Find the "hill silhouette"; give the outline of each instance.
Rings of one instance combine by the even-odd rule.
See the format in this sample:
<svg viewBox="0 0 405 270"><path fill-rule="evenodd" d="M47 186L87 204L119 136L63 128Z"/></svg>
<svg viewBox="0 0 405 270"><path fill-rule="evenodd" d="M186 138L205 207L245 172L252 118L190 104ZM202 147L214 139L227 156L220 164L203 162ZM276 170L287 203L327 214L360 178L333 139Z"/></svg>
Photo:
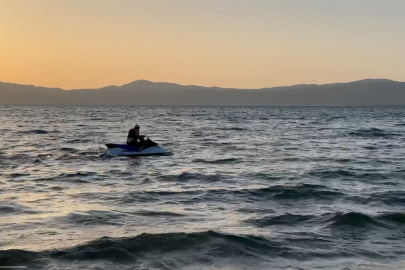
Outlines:
<svg viewBox="0 0 405 270"><path fill-rule="evenodd" d="M0 105L164 105L168 106L172 105L229 106L405 106L405 83L382 79L367 79L353 82L318 85L314 84L256 89L241 89L197 86L193 85L182 85L171 83L152 82L145 80L140 80L120 86L109 86L97 89L64 90L59 88L49 88L0 82Z"/></svg>

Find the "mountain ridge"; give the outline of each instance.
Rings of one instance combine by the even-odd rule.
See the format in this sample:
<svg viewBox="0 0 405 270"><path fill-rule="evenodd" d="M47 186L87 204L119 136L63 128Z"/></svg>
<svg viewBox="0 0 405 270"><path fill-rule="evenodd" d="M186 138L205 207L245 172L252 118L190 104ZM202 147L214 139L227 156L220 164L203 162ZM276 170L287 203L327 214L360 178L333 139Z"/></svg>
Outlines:
<svg viewBox="0 0 405 270"><path fill-rule="evenodd" d="M96 90L113 87L120 87L131 86L136 85L141 83L153 85L169 85L187 87L195 87L217 89L221 89L244 90L259 90L264 89L283 88L287 87L310 86L324 86L329 85L348 84L368 82L394 82L401 83L403 82L393 80L380 78L381 79L373 78L364 79L348 82L341 82L321 84L298 84L282 86L267 87L257 88L234 88L230 87L208 86L201 86L190 84L192 85L166 82L155 82L148 80L141 79L137 80L121 85L109 85L98 88L84 88L66 89L58 87L48 87L30 84L21 84L10 82L4 82L0 81L0 84L16 85L21 86L28 86L38 88L54 89L58 89L66 91L89 90Z"/></svg>
<svg viewBox="0 0 405 270"><path fill-rule="evenodd" d="M154 82L146 80L138 80L119 86L113 85L92 89L83 89L65 90L61 88L52 88L30 85L23 85L5 82L0 82L0 105L182 105L235 106L324 106L405 106L405 83L386 79L365 79L356 81L344 83L318 84L302 84L287 86L254 89L209 87L162 82Z"/></svg>

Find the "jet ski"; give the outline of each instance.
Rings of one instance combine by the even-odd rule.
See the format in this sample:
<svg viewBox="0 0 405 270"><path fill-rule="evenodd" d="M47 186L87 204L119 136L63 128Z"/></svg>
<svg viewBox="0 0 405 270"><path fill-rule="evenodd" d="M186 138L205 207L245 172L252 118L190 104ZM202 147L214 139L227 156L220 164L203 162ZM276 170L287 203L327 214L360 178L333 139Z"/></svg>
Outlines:
<svg viewBox="0 0 405 270"><path fill-rule="evenodd" d="M125 144L106 144L106 145L108 149L107 155L122 156L136 156L159 155L163 155L167 154L167 151L161 147L159 145L148 138L142 146L138 148L138 147Z"/></svg>

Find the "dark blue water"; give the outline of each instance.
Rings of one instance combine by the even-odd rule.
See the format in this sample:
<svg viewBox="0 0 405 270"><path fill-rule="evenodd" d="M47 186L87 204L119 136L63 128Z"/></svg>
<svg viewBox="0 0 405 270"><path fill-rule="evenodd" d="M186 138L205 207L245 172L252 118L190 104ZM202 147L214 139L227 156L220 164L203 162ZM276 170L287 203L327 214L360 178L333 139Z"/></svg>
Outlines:
<svg viewBox="0 0 405 270"><path fill-rule="evenodd" d="M29 269L400 269L405 262L405 157L405 108L336 108L160 107L0 107L0 266L25 266ZM127 131L138 122L143 132L173 154L168 156L135 158L99 156L95 137L101 143L125 142Z"/></svg>

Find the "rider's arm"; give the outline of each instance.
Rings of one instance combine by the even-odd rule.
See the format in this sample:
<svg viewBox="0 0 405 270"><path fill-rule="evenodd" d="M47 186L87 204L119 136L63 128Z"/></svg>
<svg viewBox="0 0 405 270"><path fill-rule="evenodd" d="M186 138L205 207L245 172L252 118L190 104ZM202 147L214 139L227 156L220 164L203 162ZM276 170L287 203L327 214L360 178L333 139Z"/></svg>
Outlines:
<svg viewBox="0 0 405 270"><path fill-rule="evenodd" d="M127 143L126 141L127 144L133 141L134 140L133 135L134 131L132 129L130 130L129 131L127 138Z"/></svg>

